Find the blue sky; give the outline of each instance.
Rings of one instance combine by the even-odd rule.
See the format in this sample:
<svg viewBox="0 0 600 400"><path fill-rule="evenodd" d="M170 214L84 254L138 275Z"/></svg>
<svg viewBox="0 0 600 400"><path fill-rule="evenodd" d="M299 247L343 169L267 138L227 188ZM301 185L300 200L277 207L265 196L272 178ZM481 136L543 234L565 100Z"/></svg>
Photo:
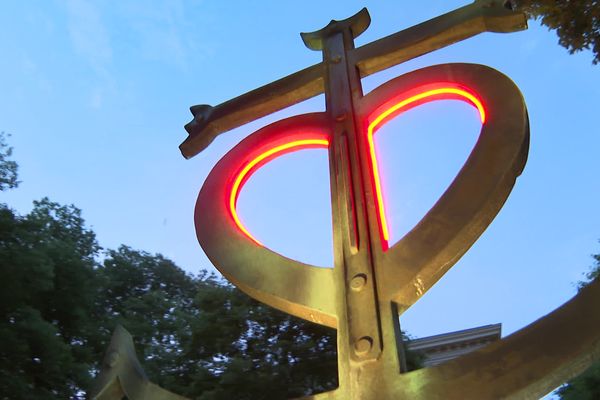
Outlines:
<svg viewBox="0 0 600 400"><path fill-rule="evenodd" d="M468 1L426 2L296 2L120 1L47 1L5 2L0 18L0 130L10 133L20 170L21 188L2 194L4 201L24 214L31 209L32 201L48 195L54 201L78 206L103 247L114 248L123 243L138 249L165 254L190 273L212 267L197 243L192 218L196 196L211 167L239 140L266 124L286 116L324 109L321 96L220 136L205 152L186 162L177 147L186 136L182 126L191 119L188 108L194 104L217 104L319 61L321 54L305 49L297 33L319 29L333 18L344 19L367 5L373 24L357 41L358 46L464 5ZM500 322L507 335L556 308L575 293L575 284L592 264L591 254L600 252L600 191L597 174L600 170L597 99L600 95L599 68L591 65L591 53L570 54L557 44L556 34L532 21L528 31L510 34L484 34L369 77L363 81L365 92L398 75L428 65L450 62L471 62L489 65L512 78L520 87L528 105L531 127L531 145L528 164L501 213L460 262L401 319L402 326L416 337ZM479 126L471 108L463 103L439 102L411 111L384 127L377 137L393 235L397 240L429 209L461 166L476 139ZM308 150L279 158L254 175L241 194L239 210L250 230L269 247L286 255L322 266L331 265L331 229L326 151Z"/></svg>

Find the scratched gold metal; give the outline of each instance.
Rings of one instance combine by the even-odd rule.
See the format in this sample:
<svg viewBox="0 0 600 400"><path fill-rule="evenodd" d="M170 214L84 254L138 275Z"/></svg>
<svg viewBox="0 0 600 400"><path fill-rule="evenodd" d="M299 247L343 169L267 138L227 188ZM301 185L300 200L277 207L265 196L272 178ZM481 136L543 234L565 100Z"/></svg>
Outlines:
<svg viewBox="0 0 600 400"><path fill-rule="evenodd" d="M406 373L398 318L432 287L468 250L499 212L525 165L529 143L529 124L526 106L517 86L500 72L482 65L453 63L428 67L402 75L363 95L360 78L483 32L510 32L527 28L525 16L512 10L508 1L479 0L469 5L356 49L353 40L369 26L370 18L366 8L347 20L333 21L319 31L301 35L308 48L323 52L322 62L214 107L202 104L191 108L195 119L185 127L190 135L179 148L187 159L199 153L219 134L323 92L327 102L325 112L296 116L271 124L248 136L219 161L206 180L198 197L194 216L198 240L208 257L224 276L249 295L284 312L337 329L339 387L333 391L310 396L306 399L372 400L377 399L536 399L577 374L600 357L600 282L594 282L557 310L495 344L441 365ZM442 84L475 92L486 111L478 141L460 172L436 204L408 234L390 248L382 237L368 143L367 122L390 102ZM334 269L322 269L292 260L256 243L234 224L225 200L238 170L256 153L302 137L308 132L328 143L334 242ZM152 385L138 373L117 372L109 361L101 372L98 388L128 388L129 399L155 398L132 394ZM120 397L94 397L108 400Z"/></svg>

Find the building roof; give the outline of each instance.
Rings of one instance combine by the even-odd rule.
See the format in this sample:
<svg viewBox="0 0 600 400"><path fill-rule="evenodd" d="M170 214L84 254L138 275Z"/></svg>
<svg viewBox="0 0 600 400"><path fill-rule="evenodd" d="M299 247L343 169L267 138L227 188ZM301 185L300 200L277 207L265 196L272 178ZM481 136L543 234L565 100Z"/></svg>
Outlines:
<svg viewBox="0 0 600 400"><path fill-rule="evenodd" d="M421 353L425 356L424 365L426 367L434 366L479 349L491 343L501 339L501 324L499 323L447 333L411 340L407 342L407 348L412 351L416 351Z"/></svg>

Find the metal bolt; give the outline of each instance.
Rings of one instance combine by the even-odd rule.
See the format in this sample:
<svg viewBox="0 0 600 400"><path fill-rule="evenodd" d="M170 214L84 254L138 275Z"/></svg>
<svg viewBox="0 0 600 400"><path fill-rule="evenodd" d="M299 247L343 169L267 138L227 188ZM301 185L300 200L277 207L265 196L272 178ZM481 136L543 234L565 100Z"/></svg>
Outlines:
<svg viewBox="0 0 600 400"><path fill-rule="evenodd" d="M353 277L350 283L350 286L353 291L361 291L364 287L366 285L367 279L366 275L361 273L362 274L358 274Z"/></svg>
<svg viewBox="0 0 600 400"><path fill-rule="evenodd" d="M359 339L359 340L355 342L355 352L359 355L365 355L371 350L373 343L372 337L366 336Z"/></svg>
<svg viewBox="0 0 600 400"><path fill-rule="evenodd" d="M340 62L342 58L341 55L333 55L330 59L331 62L335 64L339 63Z"/></svg>

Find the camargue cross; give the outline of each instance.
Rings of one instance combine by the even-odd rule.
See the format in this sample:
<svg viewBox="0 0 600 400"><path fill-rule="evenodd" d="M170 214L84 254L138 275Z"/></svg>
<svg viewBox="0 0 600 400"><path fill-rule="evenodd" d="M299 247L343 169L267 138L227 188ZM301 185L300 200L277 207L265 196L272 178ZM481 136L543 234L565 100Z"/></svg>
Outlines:
<svg viewBox="0 0 600 400"><path fill-rule="evenodd" d="M190 107L195 119L185 126L190 136L179 146L185 158L193 157L224 132L321 93L325 93L326 111L300 115L273 123L248 136L219 161L206 180L198 197L195 213L196 235L206 254L223 275L250 296L290 314L337 329L339 387L334 391L313 395L306 399L468 399L537 398L576 374L600 356L600 314L593 309L600 303L600 283L591 284L559 309L501 341L440 366L406 372L398 318L446 273L480 236L501 209L525 165L529 146L529 124L526 106L518 87L502 73L482 65L453 63L428 67L402 75L363 95L360 78L486 31L510 32L527 28L524 14L513 11L510 1L478 0L470 5L355 49L353 40L371 24L366 8L346 20L332 21L320 31L301 34L307 48L322 52L324 61L214 107L202 105ZM414 107L441 99L461 100L473 106L482 124L478 142L456 178L429 212L402 240L390 246L373 135L389 120ZM293 151L317 147L328 149L334 233L334 269L317 268L285 257L263 246L241 222L236 210L238 194L253 172L274 158ZM181 399L145 379L130 345L120 360L118 332L98 381L93 398L112 399L107 387L132 399Z"/></svg>

